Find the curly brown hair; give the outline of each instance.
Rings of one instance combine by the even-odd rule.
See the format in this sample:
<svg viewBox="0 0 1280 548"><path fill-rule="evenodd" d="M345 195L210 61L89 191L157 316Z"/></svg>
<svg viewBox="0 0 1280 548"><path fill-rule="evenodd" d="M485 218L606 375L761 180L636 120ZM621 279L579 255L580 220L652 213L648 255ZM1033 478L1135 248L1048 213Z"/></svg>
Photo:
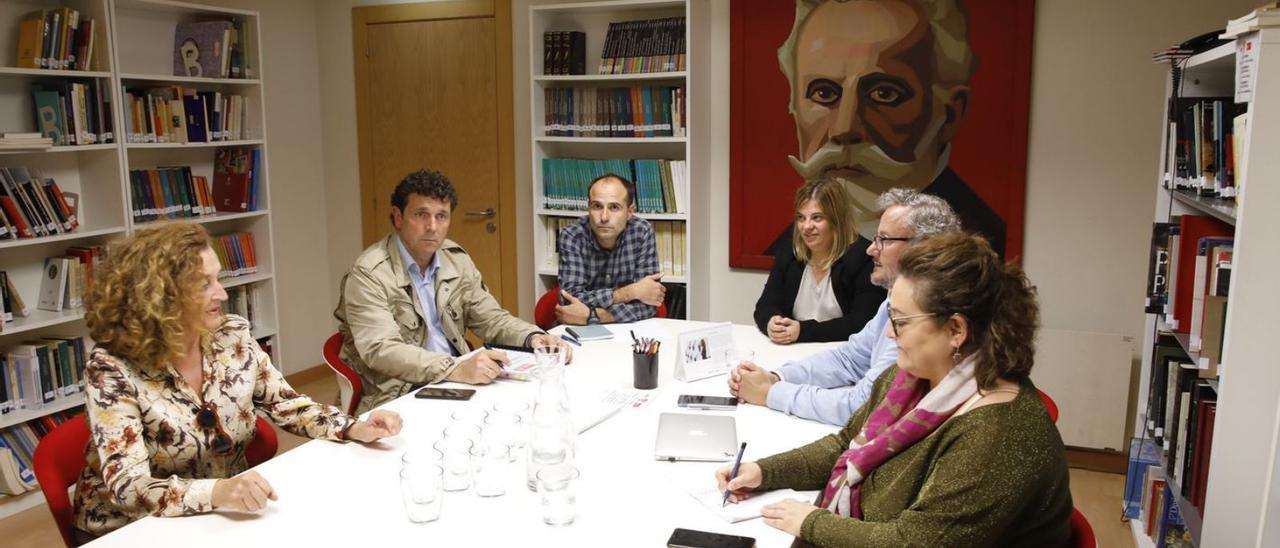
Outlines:
<svg viewBox="0 0 1280 548"><path fill-rule="evenodd" d="M1034 360L1034 338L1040 321L1035 288L1018 265L1003 262L982 236L952 231L919 241L908 247L899 259L899 276L915 283L915 302L926 312L936 313L934 321L941 324L954 314L964 315L969 324L969 337L959 351L966 354L976 351L977 357L975 375L979 388L991 389L999 378L1018 383L1029 376Z"/></svg>
<svg viewBox="0 0 1280 548"><path fill-rule="evenodd" d="M95 272L95 280L87 299L85 318L91 337L113 355L141 368L158 368L182 355L183 345L191 330L199 329L194 322L200 303L193 297L201 290L205 277L200 252L210 247L210 237L204 226L183 222L174 222L136 232L133 236L110 244L107 259Z"/></svg>

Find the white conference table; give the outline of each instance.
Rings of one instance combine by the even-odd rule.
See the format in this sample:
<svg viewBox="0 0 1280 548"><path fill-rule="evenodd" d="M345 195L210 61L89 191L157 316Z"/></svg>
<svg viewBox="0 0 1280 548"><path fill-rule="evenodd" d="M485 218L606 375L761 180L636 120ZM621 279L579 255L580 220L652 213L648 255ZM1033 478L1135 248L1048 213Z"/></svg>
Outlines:
<svg viewBox="0 0 1280 548"><path fill-rule="evenodd" d="M724 375L684 384L673 377L677 333L710 325L703 322L657 319L611 326L616 335L612 340L588 342L574 349L574 359L565 372L572 406L597 404L600 395L611 390L633 391L629 329L661 340L659 384L644 407L628 408L576 437L576 465L581 474L574 487L577 500L576 522L557 528L543 523L539 496L525 487L525 454L510 465L506 495L481 499L473 489L445 493L440 520L419 525L408 521L402 504L398 475L404 448L437 439L453 411L467 405L488 408L498 398L521 398L533 403L537 382L501 381L480 388L470 401L417 400L411 393L383 406L404 416L402 434L373 445L312 441L254 468L274 486L279 498L258 514L215 513L179 518L147 517L91 543L94 547L171 545L180 547L293 545L354 546L405 545L460 546L663 546L675 527L755 537L759 547L788 546L793 538L756 519L733 524L717 516L672 481L672 477L707 478L724 463L669 463L652 458L658 415L666 411L688 412L675 405L679 394L728 395ZM834 431L834 427L785 415L760 406L742 405L735 411L739 440L748 442L745 462L802 445ZM755 361L769 369L836 344L773 345L752 326L734 325L735 346L755 351Z"/></svg>

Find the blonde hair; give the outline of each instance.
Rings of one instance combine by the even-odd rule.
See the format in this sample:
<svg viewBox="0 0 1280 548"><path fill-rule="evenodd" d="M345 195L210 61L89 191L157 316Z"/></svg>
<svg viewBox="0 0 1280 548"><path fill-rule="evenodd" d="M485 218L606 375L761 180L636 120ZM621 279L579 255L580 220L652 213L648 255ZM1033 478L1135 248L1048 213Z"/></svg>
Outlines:
<svg viewBox="0 0 1280 548"><path fill-rule="evenodd" d="M835 177L821 176L806 183L795 193L794 211L798 212L805 203L811 200L816 201L833 233L832 247L828 254L812 266L823 271L828 270L842 256L857 237L856 228L850 209L851 198L841 181ZM809 250L798 228L792 227L792 243L794 254L798 260L808 263L812 258Z"/></svg>
<svg viewBox="0 0 1280 548"><path fill-rule="evenodd" d="M932 31L935 75L937 79L935 86L941 91L966 83L974 72L977 61L968 42L968 21L966 12L957 0L908 0L918 7ZM791 33L778 51L779 67L791 84L789 108L794 115L796 102L795 63L795 48L799 33L812 11L819 5L827 1L846 2L850 0L796 0L796 13Z"/></svg>
<svg viewBox="0 0 1280 548"><path fill-rule="evenodd" d="M203 261L199 253L210 246L210 238L204 226L183 222L174 222L136 232L133 236L109 245L108 258L97 270L87 302L85 318L91 337L113 355L139 368L154 369L180 357L185 350L183 345L192 330L199 330L192 320L198 313L199 303L194 297L204 284Z"/></svg>

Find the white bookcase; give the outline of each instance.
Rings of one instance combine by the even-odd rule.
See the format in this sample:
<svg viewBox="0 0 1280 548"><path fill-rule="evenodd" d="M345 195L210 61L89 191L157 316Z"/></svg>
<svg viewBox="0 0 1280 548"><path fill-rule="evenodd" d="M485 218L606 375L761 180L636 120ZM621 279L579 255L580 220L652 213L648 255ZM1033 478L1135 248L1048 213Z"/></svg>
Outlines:
<svg viewBox="0 0 1280 548"><path fill-rule="evenodd" d="M688 76L692 67L693 54L688 37L689 6L685 0L617 0L610 1L532 5L529 10L530 93L534 247L535 299L557 284L558 268L552 229L557 220L583 217L587 211L544 208L544 182L542 163L545 158L597 159L661 159L686 161L686 185L697 185L692 162L691 139L702 138L689 129L686 137L586 137L550 136L546 133L544 90L570 87L685 86L685 118L692 122L693 114L689 107L695 92ZM654 73L597 75L609 23L667 17L686 17L686 70ZM586 75L543 75L544 33L548 31L580 31L586 34ZM691 248L695 225L689 213L695 206L690 203L679 213L637 213L648 221L669 221L683 228L684 238L675 240L673 255L683 257L684 276L665 275L662 282L683 284L686 290L685 307L690 308L689 298L692 293ZM683 190L688 203L695 194L691 187Z"/></svg>
<svg viewBox="0 0 1280 548"><path fill-rule="evenodd" d="M1280 434L1280 360L1274 347L1280 298L1275 281L1280 265L1276 244L1280 239L1280 188L1275 182L1280 166L1280 106L1280 28L1262 28L1256 35L1257 57L1253 98L1248 104L1248 126L1243 163L1237 151L1236 173L1246 173L1239 205L1226 200L1208 199L1164 187L1164 159L1157 173L1155 222L1168 222L1171 216L1187 214L1211 216L1234 226L1234 256L1217 389L1217 414L1213 436L1204 515L1178 496L1180 509L1199 546L1280 546L1280 458L1276 458ZM1232 97L1236 75L1236 43L1229 43L1201 53L1179 63L1183 68L1180 90L1167 85L1165 101L1158 102L1164 144L1168 148L1167 98L1175 92L1181 97ZM1161 315L1147 314L1134 437L1143 436L1155 340L1168 331ZM1185 335L1175 337L1194 360L1198 358ZM1151 544L1137 526L1133 531L1139 546Z"/></svg>
<svg viewBox="0 0 1280 548"><path fill-rule="evenodd" d="M193 173L213 181L213 159L218 147L260 148L262 159L256 212L222 213L187 220L204 224L214 236L234 232L252 232L258 268L256 274L222 279L227 288L254 284L259 292L253 330L254 338L270 338L274 360L279 363L283 354L278 335L267 140L265 130L258 12L159 0L5 0L0 3L0 28L15 28L25 14L41 9L71 7L95 20L97 70L90 72L12 68L17 57L17 36L6 33L0 41L0 132L35 132L30 85L38 81L95 79L111 97L115 142L103 144L57 147L46 151L0 153L0 167L33 166L45 176L55 179L63 192L79 194L79 228L72 233L32 239L0 241L0 270L8 271L24 299L35 307L44 257L61 255L68 246L103 244L150 225L132 221L128 170L172 166L191 166ZM122 87L162 87L170 85L246 96L244 140L207 143L127 143L124 135ZM172 75L175 27L179 23L219 18L243 19L248 40L246 53L252 73L245 79L195 78ZM82 310L66 310L57 313L36 310L28 317L5 324L0 334L0 350L34 337L87 335ZM0 421L1 429L83 403L78 395L37 411L5 416ZM0 496L0 518L44 502L38 489L17 497Z"/></svg>

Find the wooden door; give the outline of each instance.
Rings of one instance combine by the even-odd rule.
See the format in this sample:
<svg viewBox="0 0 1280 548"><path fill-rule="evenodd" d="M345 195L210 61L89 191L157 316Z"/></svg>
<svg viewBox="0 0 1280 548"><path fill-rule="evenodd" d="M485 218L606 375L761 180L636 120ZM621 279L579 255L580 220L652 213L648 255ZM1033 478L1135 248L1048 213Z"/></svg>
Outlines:
<svg viewBox="0 0 1280 548"><path fill-rule="evenodd" d="M438 170L450 178L458 192L459 204L453 215L448 237L463 246L474 260L493 294L514 312L516 300L514 187L512 168L511 90L509 5L499 12L508 15L499 20L490 0L360 8L353 9L356 48L358 121L361 152L363 239L366 246L384 236L390 228L390 195L397 183L407 174L420 169Z"/></svg>

